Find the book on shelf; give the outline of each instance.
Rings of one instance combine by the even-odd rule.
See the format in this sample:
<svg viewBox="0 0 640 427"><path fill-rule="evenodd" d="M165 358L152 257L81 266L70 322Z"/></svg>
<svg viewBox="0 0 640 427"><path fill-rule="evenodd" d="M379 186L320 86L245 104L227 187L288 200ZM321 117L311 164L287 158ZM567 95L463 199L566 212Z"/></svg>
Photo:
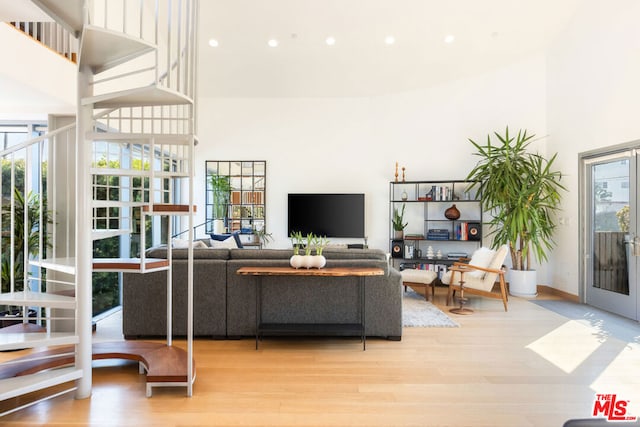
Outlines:
<svg viewBox="0 0 640 427"><path fill-rule="evenodd" d="M454 232L455 240L460 240L464 241L469 240L480 240L480 224L476 222L468 222L464 221L456 224Z"/></svg>
<svg viewBox="0 0 640 427"><path fill-rule="evenodd" d="M427 239L430 240L449 240L450 238L450 233L448 229L429 229L427 235Z"/></svg>
<svg viewBox="0 0 640 427"><path fill-rule="evenodd" d="M450 187L446 186L432 185L430 192L426 196L426 200L439 201L447 201L452 200L452 191Z"/></svg>
<svg viewBox="0 0 640 427"><path fill-rule="evenodd" d="M404 237L405 240L424 240L424 235L420 234L405 234Z"/></svg>
<svg viewBox="0 0 640 427"><path fill-rule="evenodd" d="M447 253L447 258L449 259L453 259L468 258L468 254L463 252L451 252Z"/></svg>

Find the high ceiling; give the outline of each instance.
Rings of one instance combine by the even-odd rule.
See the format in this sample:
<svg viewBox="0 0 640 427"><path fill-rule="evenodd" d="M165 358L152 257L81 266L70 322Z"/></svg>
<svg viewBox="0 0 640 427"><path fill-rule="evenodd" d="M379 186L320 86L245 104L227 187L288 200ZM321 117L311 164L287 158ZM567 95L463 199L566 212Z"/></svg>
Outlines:
<svg viewBox="0 0 640 427"><path fill-rule="evenodd" d="M517 61L529 55L541 52L558 36L584 0L263 0L200 0L199 94L204 97L309 97L374 96L426 87L471 74L476 74ZM0 20L21 19L41 15L29 0L0 0ZM273 37L279 41L278 47L269 47L266 42ZM389 46L383 42L387 36L393 36L396 42ZM210 47L208 42L212 37L218 41L218 47ZM325 41L329 37L335 38L335 45L329 46ZM443 41L448 34L456 39L450 43Z"/></svg>
<svg viewBox="0 0 640 427"><path fill-rule="evenodd" d="M451 79L505 65L537 52L542 52L559 34L575 13L582 0L271 0L205 0L200 2L199 90L202 96L242 97L369 96L393 93L436 84ZM273 37L279 41L278 47L269 47L266 42ZM391 35L396 39L393 45L384 44L384 38ZM207 43L212 37L218 41L218 47L212 48ZM329 47L324 41L330 36L335 38L335 44ZM451 44L444 41L448 34L456 38Z"/></svg>

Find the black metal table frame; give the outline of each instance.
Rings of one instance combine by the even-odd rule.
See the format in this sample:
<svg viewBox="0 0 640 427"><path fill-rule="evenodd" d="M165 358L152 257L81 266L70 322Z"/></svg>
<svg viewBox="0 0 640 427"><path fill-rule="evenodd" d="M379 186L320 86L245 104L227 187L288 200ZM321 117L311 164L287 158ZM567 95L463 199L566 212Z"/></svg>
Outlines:
<svg viewBox="0 0 640 427"><path fill-rule="evenodd" d="M341 324L329 323L306 324L302 323L270 324L262 324L262 281L263 275L254 275L256 282L256 350L258 350L260 341L264 332L268 331L272 332L276 331L280 334L308 334L321 332L326 333L326 329L331 329L344 332L355 331L360 332L361 338L363 345L363 351L366 351L366 311L365 288L365 280L366 276L358 276L360 323L358 324L345 323Z"/></svg>

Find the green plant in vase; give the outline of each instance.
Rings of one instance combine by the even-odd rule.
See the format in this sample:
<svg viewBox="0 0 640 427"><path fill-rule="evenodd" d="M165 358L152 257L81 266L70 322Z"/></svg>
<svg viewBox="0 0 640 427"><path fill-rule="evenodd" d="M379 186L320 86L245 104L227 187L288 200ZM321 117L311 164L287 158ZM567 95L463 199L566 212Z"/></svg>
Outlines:
<svg viewBox="0 0 640 427"><path fill-rule="evenodd" d="M210 178L211 187L213 191L213 205L214 233L219 234L224 233L224 221L228 214L228 208L231 188L230 177L225 175L214 174Z"/></svg>
<svg viewBox="0 0 640 427"><path fill-rule="evenodd" d="M394 232L394 239L403 239L404 235L404 230L409 223L404 222L404 215L406 206L404 203L401 210L394 208L394 212L392 220L392 225Z"/></svg>

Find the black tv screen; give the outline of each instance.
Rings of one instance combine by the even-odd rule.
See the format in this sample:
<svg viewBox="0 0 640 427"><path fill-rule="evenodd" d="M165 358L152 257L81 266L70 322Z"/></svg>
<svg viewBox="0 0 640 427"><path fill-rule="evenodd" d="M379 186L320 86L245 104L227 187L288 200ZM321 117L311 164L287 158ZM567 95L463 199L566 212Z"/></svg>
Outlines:
<svg viewBox="0 0 640 427"><path fill-rule="evenodd" d="M310 232L316 235L337 238L364 238L364 227L365 207L364 194L333 194L299 193L288 195L288 231L289 235L293 232L300 232L305 236Z"/></svg>

